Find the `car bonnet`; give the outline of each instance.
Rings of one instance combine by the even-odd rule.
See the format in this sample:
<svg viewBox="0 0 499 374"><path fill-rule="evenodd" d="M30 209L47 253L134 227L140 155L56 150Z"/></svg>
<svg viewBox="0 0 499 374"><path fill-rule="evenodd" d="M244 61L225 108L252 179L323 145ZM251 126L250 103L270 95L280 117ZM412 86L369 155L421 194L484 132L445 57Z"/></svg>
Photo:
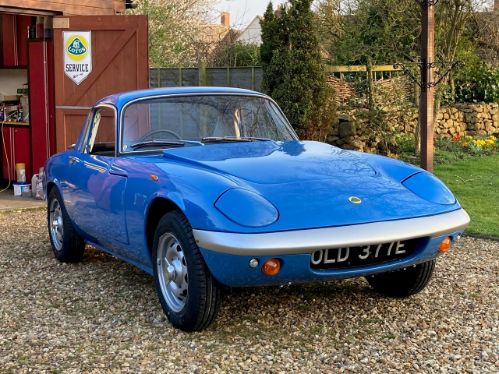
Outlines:
<svg viewBox="0 0 499 374"><path fill-rule="evenodd" d="M316 227L322 227L401 219L438 214L458 209L459 204L445 205L431 203L417 196L396 180L376 171L359 153L343 150L323 143L290 141L286 142L265 142L229 143L171 149L164 152L165 159L180 161L193 167L199 167L240 179L242 188L247 188L262 195L278 209L280 218L271 228L285 230Z"/></svg>

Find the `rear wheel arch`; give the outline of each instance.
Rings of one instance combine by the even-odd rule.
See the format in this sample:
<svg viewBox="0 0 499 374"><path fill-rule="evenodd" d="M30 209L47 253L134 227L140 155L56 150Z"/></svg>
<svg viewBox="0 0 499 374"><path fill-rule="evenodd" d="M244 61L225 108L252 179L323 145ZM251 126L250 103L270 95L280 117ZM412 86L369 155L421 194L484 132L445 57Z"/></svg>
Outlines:
<svg viewBox="0 0 499 374"><path fill-rule="evenodd" d="M55 188L57 189L57 186L55 182L51 181L50 181L47 183L46 194L48 196L54 187Z"/></svg>
<svg viewBox="0 0 499 374"><path fill-rule="evenodd" d="M47 200L47 222L49 238L55 257L61 262L78 262L82 259L85 248L85 243L82 237L76 231L65 208L63 200L57 187L52 186L48 193Z"/></svg>

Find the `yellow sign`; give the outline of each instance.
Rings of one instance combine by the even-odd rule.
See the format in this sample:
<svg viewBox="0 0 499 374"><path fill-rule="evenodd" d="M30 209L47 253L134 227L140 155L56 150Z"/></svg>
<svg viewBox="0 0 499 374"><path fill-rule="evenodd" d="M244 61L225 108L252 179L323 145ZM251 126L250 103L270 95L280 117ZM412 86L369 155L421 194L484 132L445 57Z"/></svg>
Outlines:
<svg viewBox="0 0 499 374"><path fill-rule="evenodd" d="M78 85L89 76L92 70L91 36L91 32L78 32L66 31L64 34L64 69L65 73L72 81Z"/></svg>
<svg viewBox="0 0 499 374"><path fill-rule="evenodd" d="M67 41L65 46L66 52L71 59L76 61L80 61L86 57L88 53L88 46L89 46L88 42L84 36L76 34L70 37Z"/></svg>

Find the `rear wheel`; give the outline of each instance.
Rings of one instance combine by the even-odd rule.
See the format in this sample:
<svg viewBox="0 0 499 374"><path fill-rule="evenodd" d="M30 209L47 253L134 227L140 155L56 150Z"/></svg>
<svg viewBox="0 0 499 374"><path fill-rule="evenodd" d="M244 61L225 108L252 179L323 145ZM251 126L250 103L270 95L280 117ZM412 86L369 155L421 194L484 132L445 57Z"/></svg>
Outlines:
<svg viewBox="0 0 499 374"><path fill-rule="evenodd" d="M432 278L435 264L435 260L431 260L417 265L396 271L377 274L366 277L367 280L374 290L385 295L393 297L406 297L418 293L424 289Z"/></svg>
<svg viewBox="0 0 499 374"><path fill-rule="evenodd" d="M153 245L153 265L156 289L162 306L165 313L172 325L185 331L197 331L206 328L214 319L220 303L220 288L216 281L209 272L194 239L191 227L186 218L180 212L169 212L163 216L159 223L155 233Z"/></svg>
<svg viewBox="0 0 499 374"><path fill-rule="evenodd" d="M63 201L58 190L56 188L52 188L47 199L48 205L48 210L47 215L49 236L54 254L57 259L62 262L77 262L81 260L84 252L85 244L82 238L78 235L73 226L64 206Z"/></svg>

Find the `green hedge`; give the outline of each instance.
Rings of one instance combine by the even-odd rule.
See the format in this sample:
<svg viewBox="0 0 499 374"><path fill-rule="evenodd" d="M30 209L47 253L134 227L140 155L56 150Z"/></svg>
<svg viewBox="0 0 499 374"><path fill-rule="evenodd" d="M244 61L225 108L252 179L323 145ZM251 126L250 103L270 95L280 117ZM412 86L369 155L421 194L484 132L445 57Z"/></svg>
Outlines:
<svg viewBox="0 0 499 374"><path fill-rule="evenodd" d="M495 102L499 101L499 69L490 68L484 64L480 64L469 67L465 66L456 73L455 82L455 101L464 103L477 102Z"/></svg>

